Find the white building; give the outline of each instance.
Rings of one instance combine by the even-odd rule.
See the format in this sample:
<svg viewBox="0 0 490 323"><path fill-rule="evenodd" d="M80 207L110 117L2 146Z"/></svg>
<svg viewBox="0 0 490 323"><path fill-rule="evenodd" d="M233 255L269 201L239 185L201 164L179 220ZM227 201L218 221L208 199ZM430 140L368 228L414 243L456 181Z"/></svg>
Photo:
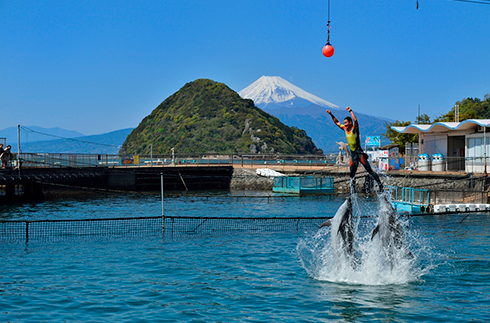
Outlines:
<svg viewBox="0 0 490 323"><path fill-rule="evenodd" d="M490 161L485 158L490 156L490 134L487 134L487 127L490 127L490 119L471 119L460 122L439 122L432 124L413 124L406 127L391 127L396 131L402 133L415 133L419 134L419 154L427 154L430 156L439 153L444 156L446 163L446 169L450 171L463 171L477 173L482 173L490 170L485 168L485 161Z"/></svg>

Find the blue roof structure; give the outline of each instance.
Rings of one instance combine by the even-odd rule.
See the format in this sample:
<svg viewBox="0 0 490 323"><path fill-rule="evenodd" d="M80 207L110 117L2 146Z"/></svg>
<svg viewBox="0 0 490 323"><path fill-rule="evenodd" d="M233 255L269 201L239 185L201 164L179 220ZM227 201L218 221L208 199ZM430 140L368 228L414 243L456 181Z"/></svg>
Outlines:
<svg viewBox="0 0 490 323"><path fill-rule="evenodd" d="M478 126L486 127L490 127L490 119L470 119L460 122L439 122L432 124L412 124L408 126L404 127L393 127L391 128L400 133L436 133L447 132L453 130L469 130L477 127Z"/></svg>

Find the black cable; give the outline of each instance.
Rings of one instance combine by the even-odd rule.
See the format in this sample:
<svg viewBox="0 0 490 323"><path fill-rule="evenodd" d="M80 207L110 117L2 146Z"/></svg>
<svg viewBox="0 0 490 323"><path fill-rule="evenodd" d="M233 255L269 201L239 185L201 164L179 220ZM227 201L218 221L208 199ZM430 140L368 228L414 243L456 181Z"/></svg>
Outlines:
<svg viewBox="0 0 490 323"><path fill-rule="evenodd" d="M49 134L37 131L34 130L24 126L21 126L21 129L35 133L57 138L62 139L85 143L97 145L113 147L120 148L122 147L120 146L108 144L97 143L88 141L75 139L71 138L68 138L60 136Z"/></svg>
<svg viewBox="0 0 490 323"><path fill-rule="evenodd" d="M328 0L328 12L327 29L327 44L330 44L330 36L329 38L330 34L330 0Z"/></svg>
<svg viewBox="0 0 490 323"><path fill-rule="evenodd" d="M481 0L477 1L473 0L451 0L454 1L463 2L479 4L488 4L486 5L490 4L490 1L488 0Z"/></svg>

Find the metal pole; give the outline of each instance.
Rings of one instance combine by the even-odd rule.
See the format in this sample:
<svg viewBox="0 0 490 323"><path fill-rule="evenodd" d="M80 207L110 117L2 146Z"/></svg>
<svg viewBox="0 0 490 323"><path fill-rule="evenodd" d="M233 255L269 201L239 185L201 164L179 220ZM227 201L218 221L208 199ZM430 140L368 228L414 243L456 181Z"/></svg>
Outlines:
<svg viewBox="0 0 490 323"><path fill-rule="evenodd" d="M164 200L163 196L164 192L163 179L163 172L161 172L161 203L162 217L164 217Z"/></svg>
<svg viewBox="0 0 490 323"><path fill-rule="evenodd" d="M17 164L19 176L21 175L20 158L20 125L18 125L18 129L17 133L18 139L18 143L17 160Z"/></svg>
<svg viewBox="0 0 490 323"><path fill-rule="evenodd" d="M483 155L484 161L484 170L483 175L485 176L487 175L486 168L486 127L484 127L483 143L484 149Z"/></svg>
<svg viewBox="0 0 490 323"><path fill-rule="evenodd" d="M151 149L150 164L151 168L153 165L153 153L152 144L150 145Z"/></svg>

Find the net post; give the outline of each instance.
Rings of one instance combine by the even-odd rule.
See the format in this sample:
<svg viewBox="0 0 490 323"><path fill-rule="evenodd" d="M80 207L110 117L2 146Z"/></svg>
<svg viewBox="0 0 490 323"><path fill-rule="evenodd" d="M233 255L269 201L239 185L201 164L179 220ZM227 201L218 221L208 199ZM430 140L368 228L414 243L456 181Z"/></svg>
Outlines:
<svg viewBox="0 0 490 323"><path fill-rule="evenodd" d="M26 223L26 243L30 242L29 241L29 223L28 221L24 222Z"/></svg>
<svg viewBox="0 0 490 323"><path fill-rule="evenodd" d="M164 200L163 196L164 192L163 179L163 172L160 173L161 177L161 202L162 220L162 230L165 231L165 223L164 206Z"/></svg>

